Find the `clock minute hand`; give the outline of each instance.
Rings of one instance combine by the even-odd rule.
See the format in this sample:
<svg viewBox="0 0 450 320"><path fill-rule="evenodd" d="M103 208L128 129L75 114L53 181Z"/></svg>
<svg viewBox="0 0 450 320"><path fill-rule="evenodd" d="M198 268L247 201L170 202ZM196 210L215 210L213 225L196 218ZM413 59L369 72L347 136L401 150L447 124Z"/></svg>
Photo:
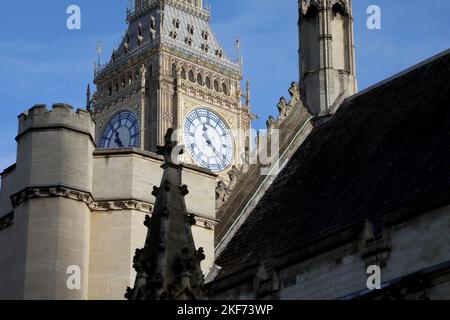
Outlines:
<svg viewBox="0 0 450 320"><path fill-rule="evenodd" d="M221 155L220 154L216 149L212 143L212 142L207 132L207 129L206 124L203 124L203 132L204 130L203 137L206 139L207 145L211 148L218 159L220 159Z"/></svg>
<svg viewBox="0 0 450 320"><path fill-rule="evenodd" d="M120 139L119 134L116 130L115 137L116 135L115 142L118 146L119 148L123 148L124 147L123 144Z"/></svg>

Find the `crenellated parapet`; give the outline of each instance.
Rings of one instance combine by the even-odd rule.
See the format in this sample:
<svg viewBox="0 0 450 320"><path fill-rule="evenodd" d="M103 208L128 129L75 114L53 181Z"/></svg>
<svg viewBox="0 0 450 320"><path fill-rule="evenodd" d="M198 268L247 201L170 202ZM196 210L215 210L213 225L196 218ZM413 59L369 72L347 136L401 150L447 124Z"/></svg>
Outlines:
<svg viewBox="0 0 450 320"><path fill-rule="evenodd" d="M92 141L95 141L95 124L91 117L90 113L81 109L75 110L71 105L59 103L53 105L52 109L48 110L46 105L36 105L27 111L23 113L18 117L19 121L18 139L29 132L34 130L41 131L48 129L66 129L88 135L90 136Z"/></svg>

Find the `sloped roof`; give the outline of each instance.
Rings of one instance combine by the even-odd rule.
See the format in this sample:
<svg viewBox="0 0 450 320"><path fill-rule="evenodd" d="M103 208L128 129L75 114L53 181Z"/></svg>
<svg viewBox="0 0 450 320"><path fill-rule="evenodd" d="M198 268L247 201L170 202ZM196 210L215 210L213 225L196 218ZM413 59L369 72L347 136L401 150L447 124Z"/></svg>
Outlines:
<svg viewBox="0 0 450 320"><path fill-rule="evenodd" d="M376 236L380 236L383 222L411 214L420 214L450 203L450 50L410 70L347 99L335 115L327 122L315 128L305 142L293 156L254 210L218 258L216 264L223 268L217 279L223 278L256 265L263 260L295 254L299 257L326 251L349 236L354 238L362 232L366 219L374 224Z"/></svg>

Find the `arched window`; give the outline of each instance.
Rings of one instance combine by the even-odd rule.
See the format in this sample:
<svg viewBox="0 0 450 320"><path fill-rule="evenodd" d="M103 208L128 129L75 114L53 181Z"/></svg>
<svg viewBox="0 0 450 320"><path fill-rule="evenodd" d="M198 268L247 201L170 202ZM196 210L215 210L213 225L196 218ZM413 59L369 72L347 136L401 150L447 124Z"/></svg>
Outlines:
<svg viewBox="0 0 450 320"><path fill-rule="evenodd" d="M222 86L222 90L225 95L229 95L228 90L228 89L225 83L223 83Z"/></svg>
<svg viewBox="0 0 450 320"><path fill-rule="evenodd" d="M199 73L197 76L197 83L202 86L203 84L203 78L201 74Z"/></svg>
<svg viewBox="0 0 450 320"><path fill-rule="evenodd" d="M175 63L173 64L172 65L172 77L175 78L176 78L177 74L177 67Z"/></svg>
<svg viewBox="0 0 450 320"><path fill-rule="evenodd" d="M128 79L128 85L132 85L133 79L131 75L130 75Z"/></svg>
<svg viewBox="0 0 450 320"><path fill-rule="evenodd" d="M215 80L214 83L214 88L218 93L220 89L219 88L219 84L217 80Z"/></svg>
<svg viewBox="0 0 450 320"><path fill-rule="evenodd" d="M209 89L211 89L211 81L209 77L206 77L205 82L206 87Z"/></svg>
<svg viewBox="0 0 450 320"><path fill-rule="evenodd" d="M194 82L195 82L195 76L193 71L191 69L189 72L189 81Z"/></svg>
<svg viewBox="0 0 450 320"><path fill-rule="evenodd" d="M315 17L318 13L318 9L315 5L311 5L308 9L305 15L305 18L308 20Z"/></svg>
<svg viewBox="0 0 450 320"><path fill-rule="evenodd" d="M187 78L185 69L183 68L181 72L181 76L184 80L185 79Z"/></svg>

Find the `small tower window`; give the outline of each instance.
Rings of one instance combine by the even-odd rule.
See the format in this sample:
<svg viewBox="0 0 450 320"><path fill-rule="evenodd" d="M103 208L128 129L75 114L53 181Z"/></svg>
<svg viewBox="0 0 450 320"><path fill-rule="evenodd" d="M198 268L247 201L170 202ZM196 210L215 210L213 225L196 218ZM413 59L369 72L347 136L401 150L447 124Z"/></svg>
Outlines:
<svg viewBox="0 0 450 320"><path fill-rule="evenodd" d="M203 78L201 74L199 73L197 76L197 83L202 86L203 84Z"/></svg>
<svg viewBox="0 0 450 320"><path fill-rule="evenodd" d="M223 83L222 86L222 90L225 95L229 95L228 90L228 89L225 83Z"/></svg>
<svg viewBox="0 0 450 320"><path fill-rule="evenodd" d="M206 87L209 89L211 89L211 81L209 77L206 77L205 82Z"/></svg>
<svg viewBox="0 0 450 320"><path fill-rule="evenodd" d="M224 54L223 50L219 49L217 50L216 51L216 56L221 59L223 58Z"/></svg>
<svg viewBox="0 0 450 320"><path fill-rule="evenodd" d="M175 31L171 31L169 35L170 35L171 38L175 40L176 38L177 40L178 35L177 31L173 30Z"/></svg>
<svg viewBox="0 0 450 320"><path fill-rule="evenodd" d="M188 31L190 35L194 35L194 26L192 25L188 25Z"/></svg>
<svg viewBox="0 0 450 320"><path fill-rule="evenodd" d="M181 72L181 75L183 79L186 79L187 78L185 69L183 68Z"/></svg>
<svg viewBox="0 0 450 320"><path fill-rule="evenodd" d="M108 87L108 96L111 96L112 94L112 87L110 87L112 86Z"/></svg>
<svg viewBox="0 0 450 320"><path fill-rule="evenodd" d="M172 77L175 78L176 78L177 74L177 67L175 63L173 63L172 66Z"/></svg>
<svg viewBox="0 0 450 320"><path fill-rule="evenodd" d="M220 88L219 90L219 84L217 80L215 80L214 83L214 87L215 91L219 92Z"/></svg>
<svg viewBox="0 0 450 320"><path fill-rule="evenodd" d="M191 37L186 37L185 42L187 45L192 46L193 41Z"/></svg>
<svg viewBox="0 0 450 320"><path fill-rule="evenodd" d="M191 69L189 72L189 81L194 82L195 82L195 76L193 71Z"/></svg>
<svg viewBox="0 0 450 320"><path fill-rule="evenodd" d="M209 37L209 32L207 31L202 31L202 36L203 40L208 41Z"/></svg>
<svg viewBox="0 0 450 320"><path fill-rule="evenodd" d="M174 19L173 22L174 27L177 29L181 28L180 27L180 20L178 19Z"/></svg>
<svg viewBox="0 0 450 320"><path fill-rule="evenodd" d="M133 81L133 80L132 76L129 76L128 81L128 85L132 85Z"/></svg>
<svg viewBox="0 0 450 320"><path fill-rule="evenodd" d="M119 90L119 85L117 82L115 85L115 92L118 92Z"/></svg>
<svg viewBox="0 0 450 320"><path fill-rule="evenodd" d="M138 80L139 80L140 76L140 74L141 73L137 72L135 74L135 79Z"/></svg>
<svg viewBox="0 0 450 320"><path fill-rule="evenodd" d="M202 44L202 46L201 47L204 52L207 53L209 52L209 45L207 44Z"/></svg>

